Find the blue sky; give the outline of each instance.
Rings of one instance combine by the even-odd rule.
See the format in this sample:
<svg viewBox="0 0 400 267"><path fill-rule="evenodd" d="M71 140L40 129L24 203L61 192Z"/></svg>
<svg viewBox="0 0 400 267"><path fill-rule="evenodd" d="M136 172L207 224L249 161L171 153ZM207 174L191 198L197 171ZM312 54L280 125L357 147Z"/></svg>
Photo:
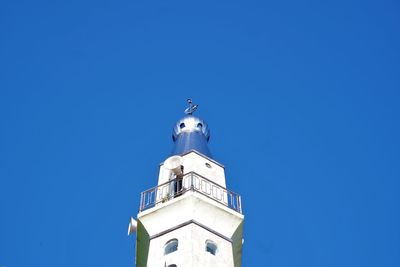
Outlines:
<svg viewBox="0 0 400 267"><path fill-rule="evenodd" d="M8 1L0 2L0 267L45 266L134 266L134 238L125 236L129 217L137 213L140 192L156 185L159 165L172 151L171 127L183 114L188 96L200 105L197 115L206 120L211 128L210 149L216 159L226 166L228 188L241 194L246 218L243 266L300 266L309 267L400 266L400 174L399 170L400 6L396 1L135 1Z"/></svg>

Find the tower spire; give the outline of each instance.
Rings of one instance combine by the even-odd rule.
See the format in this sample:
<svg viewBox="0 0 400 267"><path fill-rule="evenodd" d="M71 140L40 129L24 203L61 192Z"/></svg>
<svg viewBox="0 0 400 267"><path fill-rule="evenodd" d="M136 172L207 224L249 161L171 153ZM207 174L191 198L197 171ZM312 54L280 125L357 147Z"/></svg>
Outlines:
<svg viewBox="0 0 400 267"><path fill-rule="evenodd" d="M185 109L185 116L176 123L173 129L172 137L174 142L174 146L173 150L172 155L181 155L194 150L210 158L213 158L208 147L208 143L210 136L210 131L206 122L203 120L193 115L192 115L197 109L199 105L194 105L191 99L187 100L189 107Z"/></svg>

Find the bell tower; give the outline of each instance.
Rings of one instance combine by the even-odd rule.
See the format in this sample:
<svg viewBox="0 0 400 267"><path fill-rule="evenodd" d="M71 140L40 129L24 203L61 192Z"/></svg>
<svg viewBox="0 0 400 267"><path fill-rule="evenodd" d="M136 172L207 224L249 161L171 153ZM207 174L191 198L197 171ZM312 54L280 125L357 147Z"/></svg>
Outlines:
<svg viewBox="0 0 400 267"><path fill-rule="evenodd" d="M157 186L142 192L137 220L136 249L136 266L141 267L241 267L243 226L244 215L242 213L241 196L227 189L224 168L222 164L213 159L208 147L208 141L210 137L210 131L205 121L193 115L198 105L193 105L192 101L188 100L189 106L185 111L186 115L177 122L173 130L174 148L171 157L167 158L160 166Z"/></svg>

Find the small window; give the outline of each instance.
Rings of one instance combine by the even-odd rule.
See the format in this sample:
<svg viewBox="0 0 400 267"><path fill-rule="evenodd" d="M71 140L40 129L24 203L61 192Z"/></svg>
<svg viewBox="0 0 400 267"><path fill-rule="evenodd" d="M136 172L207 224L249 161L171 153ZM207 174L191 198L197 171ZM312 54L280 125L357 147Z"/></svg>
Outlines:
<svg viewBox="0 0 400 267"><path fill-rule="evenodd" d="M180 125L180 129L183 129L185 127L185 123L181 123Z"/></svg>
<svg viewBox="0 0 400 267"><path fill-rule="evenodd" d="M169 241L168 241L165 246L164 251L164 255L170 254L171 253L175 251L177 251L178 247L178 241L177 239L173 239Z"/></svg>
<svg viewBox="0 0 400 267"><path fill-rule="evenodd" d="M177 267L177 265L175 264L171 264L171 265L166 266L168 267Z"/></svg>
<svg viewBox="0 0 400 267"><path fill-rule="evenodd" d="M211 168L212 167L209 163L205 163L206 167Z"/></svg>
<svg viewBox="0 0 400 267"><path fill-rule="evenodd" d="M198 123L197 126L197 127L201 129L203 127L202 123Z"/></svg>
<svg viewBox="0 0 400 267"><path fill-rule="evenodd" d="M216 255L217 250L217 246L213 241L207 240L206 243L206 251L212 254L212 255Z"/></svg>

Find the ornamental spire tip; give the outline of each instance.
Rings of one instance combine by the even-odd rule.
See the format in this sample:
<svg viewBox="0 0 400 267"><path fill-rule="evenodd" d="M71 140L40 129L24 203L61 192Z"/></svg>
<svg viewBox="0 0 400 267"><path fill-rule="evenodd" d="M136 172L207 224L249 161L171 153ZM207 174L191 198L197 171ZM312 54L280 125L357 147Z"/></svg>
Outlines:
<svg viewBox="0 0 400 267"><path fill-rule="evenodd" d="M189 115L193 115L191 114L193 113L197 110L198 106L197 104L193 104L192 99L188 98L190 99L187 99L187 103L189 104L189 107L184 110L185 114Z"/></svg>

